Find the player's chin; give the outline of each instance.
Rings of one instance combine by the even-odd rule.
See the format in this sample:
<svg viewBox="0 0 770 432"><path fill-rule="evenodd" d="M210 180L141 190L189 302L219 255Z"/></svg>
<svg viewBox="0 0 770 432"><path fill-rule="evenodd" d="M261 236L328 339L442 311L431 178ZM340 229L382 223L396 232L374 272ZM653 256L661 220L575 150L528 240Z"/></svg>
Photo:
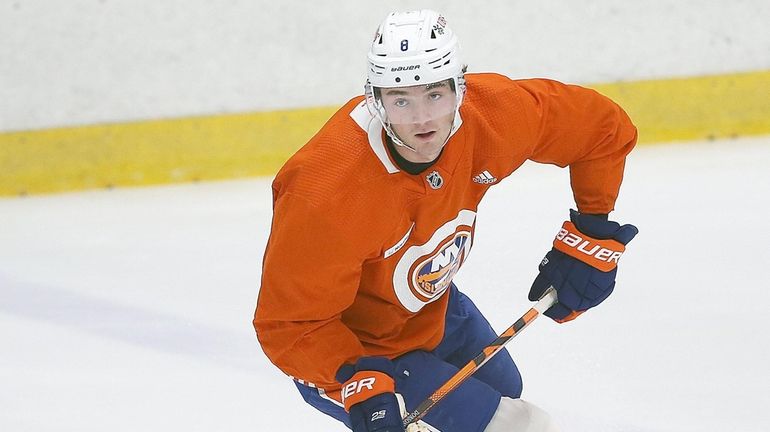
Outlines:
<svg viewBox="0 0 770 432"><path fill-rule="evenodd" d="M433 143L428 144L430 145L425 145L419 148L421 154L425 160L425 162L433 161L440 155L442 146L437 142Z"/></svg>

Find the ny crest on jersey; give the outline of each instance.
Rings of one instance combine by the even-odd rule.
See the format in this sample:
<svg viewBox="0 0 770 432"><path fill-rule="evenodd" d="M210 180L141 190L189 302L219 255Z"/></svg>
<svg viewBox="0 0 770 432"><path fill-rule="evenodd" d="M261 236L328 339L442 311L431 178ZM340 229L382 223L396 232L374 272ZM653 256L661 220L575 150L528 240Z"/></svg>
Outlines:
<svg viewBox="0 0 770 432"><path fill-rule="evenodd" d="M447 291L455 275L469 254L472 244L473 228L476 214L472 210L462 209L455 218L445 223L431 234L430 238L426 243L409 246L401 257L393 273L393 287L400 303L409 311L416 312L426 305L441 298Z"/></svg>
<svg viewBox="0 0 770 432"><path fill-rule="evenodd" d="M443 186L444 181L440 174L436 171L432 171L426 176L426 180L433 190L437 190Z"/></svg>
<svg viewBox="0 0 770 432"><path fill-rule="evenodd" d="M442 294L449 286L452 280L467 256L471 245L470 238L472 234L468 231L462 231L457 233L435 253L422 262L418 263L413 272L413 286L419 295L427 299L431 299Z"/></svg>

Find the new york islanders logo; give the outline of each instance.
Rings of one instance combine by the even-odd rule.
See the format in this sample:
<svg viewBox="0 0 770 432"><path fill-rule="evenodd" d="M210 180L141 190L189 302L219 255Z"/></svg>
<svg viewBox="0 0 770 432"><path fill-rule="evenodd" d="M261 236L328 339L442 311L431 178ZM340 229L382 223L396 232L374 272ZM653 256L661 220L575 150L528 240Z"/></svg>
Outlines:
<svg viewBox="0 0 770 432"><path fill-rule="evenodd" d="M413 312L417 312L428 303L438 300L448 289L453 278L469 254L472 244L472 232L476 213L470 210L462 210L456 218L439 227L425 244L412 246L408 248L400 259L394 271L393 283L398 299L405 308Z"/></svg>
<svg viewBox="0 0 770 432"><path fill-rule="evenodd" d="M451 240L443 245L434 253L430 255L423 261L417 264L414 269L409 273L413 275L412 285L421 300L427 301L441 294L448 288L450 283L464 261L468 251L466 245L469 249L471 234L467 231L462 231L455 234Z"/></svg>

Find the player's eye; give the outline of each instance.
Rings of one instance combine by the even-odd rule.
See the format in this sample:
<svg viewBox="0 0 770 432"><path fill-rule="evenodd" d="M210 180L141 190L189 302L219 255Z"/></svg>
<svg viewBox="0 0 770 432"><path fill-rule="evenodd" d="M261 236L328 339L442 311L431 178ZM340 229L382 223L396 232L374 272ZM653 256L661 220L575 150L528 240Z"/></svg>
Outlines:
<svg viewBox="0 0 770 432"><path fill-rule="evenodd" d="M397 107L402 108L407 106L408 105L408 101L405 99L397 99L392 103Z"/></svg>
<svg viewBox="0 0 770 432"><path fill-rule="evenodd" d="M437 93L431 93L429 96L432 101L436 101L440 99L443 95L441 93L435 92Z"/></svg>

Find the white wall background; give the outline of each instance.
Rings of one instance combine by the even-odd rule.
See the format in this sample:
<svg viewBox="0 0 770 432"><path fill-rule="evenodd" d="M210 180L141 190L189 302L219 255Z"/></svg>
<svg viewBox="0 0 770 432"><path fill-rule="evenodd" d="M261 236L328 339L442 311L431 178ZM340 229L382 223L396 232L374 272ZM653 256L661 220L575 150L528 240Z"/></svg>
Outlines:
<svg viewBox="0 0 770 432"><path fill-rule="evenodd" d="M362 90L365 52L376 26L389 11L429 7L444 12L461 39L471 71L497 71L513 77L543 76L571 82L601 82L770 69L770 0L578 0L393 1L355 0L314 1L286 0L67 0L0 0L0 131L92 123L339 104Z"/></svg>

